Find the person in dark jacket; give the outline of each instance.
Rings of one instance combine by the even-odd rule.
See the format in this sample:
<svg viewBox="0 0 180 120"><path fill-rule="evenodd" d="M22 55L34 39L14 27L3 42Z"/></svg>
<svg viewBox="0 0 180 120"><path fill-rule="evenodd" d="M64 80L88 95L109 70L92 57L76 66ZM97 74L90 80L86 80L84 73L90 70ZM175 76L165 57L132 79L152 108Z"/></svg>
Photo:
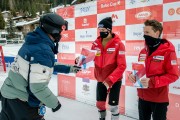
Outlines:
<svg viewBox="0 0 180 120"><path fill-rule="evenodd" d="M57 98L51 91L48 87L49 81L54 70L55 72L68 73L76 73L81 69L78 67L56 63L54 62L55 58L54 54L57 54L58 50L58 43L61 37L62 26L65 25L65 20L60 16L56 14L52 13L48 13L40 18L40 26L35 29L35 31L28 33L25 39L25 42L20 49L17 56L16 56L14 61L11 65L11 69L1 89L2 99L1 97L2 103L2 110L0 116L0 120L44 120L45 106L52 108L52 111L55 112L61 108L61 105Z"/></svg>
<svg viewBox="0 0 180 120"><path fill-rule="evenodd" d="M150 120L152 115L153 120L166 120L167 111L167 107L169 104L168 94L169 90L169 84L176 81L179 78L178 71L177 59L174 46L171 42L165 39L160 38L163 28L161 23L155 20L146 20L144 23L145 27L144 28L145 48L141 50L141 51L139 55L139 61L144 61L145 63L145 67L146 77L148 78L142 78L140 81L142 85L145 88L138 88L138 93L139 99L138 103L139 115L139 120ZM135 76L131 74L130 73L129 80L134 83L136 82Z"/></svg>

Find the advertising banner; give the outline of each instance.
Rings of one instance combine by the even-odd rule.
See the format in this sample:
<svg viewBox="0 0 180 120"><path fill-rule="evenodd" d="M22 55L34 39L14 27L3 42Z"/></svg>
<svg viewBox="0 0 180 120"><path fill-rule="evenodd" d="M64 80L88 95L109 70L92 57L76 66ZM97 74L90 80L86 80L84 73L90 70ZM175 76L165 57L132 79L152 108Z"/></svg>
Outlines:
<svg viewBox="0 0 180 120"><path fill-rule="evenodd" d="M161 36L163 38L165 38L171 42L175 46L176 54L178 58L179 72L180 70L180 0L98 0L74 5L63 8L58 9L56 13L60 15L68 21L68 31L62 31L62 40L59 46L58 62L70 64L74 64L74 59L80 55L82 48L91 49L92 43L96 40L99 35L98 25L99 21L106 17L111 17L113 22L112 25L112 32L118 35L124 44L125 46L125 51L127 67L123 75L122 84L119 103L120 109L120 113L133 117L138 119L138 103L137 88L128 80L128 76L131 71L132 73L132 63L138 61L138 56L140 51L145 47L144 34L144 21L148 19L155 19L162 23L163 27L163 32ZM90 104L95 105L96 91L95 92L97 82L94 76L94 63L91 63L90 67L79 72L75 76L71 76L64 74L58 74L58 95L63 96L77 100L83 102ZM168 109L168 120L179 120L180 116L180 78L177 81L169 85L169 93L170 103Z"/></svg>

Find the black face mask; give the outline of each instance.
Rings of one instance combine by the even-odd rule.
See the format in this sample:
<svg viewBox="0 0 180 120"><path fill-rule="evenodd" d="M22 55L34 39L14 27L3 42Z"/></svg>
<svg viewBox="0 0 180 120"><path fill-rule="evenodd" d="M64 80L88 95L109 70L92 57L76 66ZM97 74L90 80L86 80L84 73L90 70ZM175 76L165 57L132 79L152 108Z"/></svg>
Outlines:
<svg viewBox="0 0 180 120"><path fill-rule="evenodd" d="M161 43L161 39L160 38L156 38L146 35L144 35L146 45L149 47L153 47L151 48L156 47Z"/></svg>
<svg viewBox="0 0 180 120"><path fill-rule="evenodd" d="M58 33L54 33L56 34L51 34L51 36L56 40L53 42L59 42L61 38L61 35Z"/></svg>
<svg viewBox="0 0 180 120"><path fill-rule="evenodd" d="M60 41L61 37L60 33L54 33L56 34L51 34L51 36L55 39L54 42L55 43L54 50L53 49L54 54L57 54L58 52L58 42Z"/></svg>
<svg viewBox="0 0 180 120"><path fill-rule="evenodd" d="M109 32L100 32L100 37L102 38L106 38L108 36Z"/></svg>

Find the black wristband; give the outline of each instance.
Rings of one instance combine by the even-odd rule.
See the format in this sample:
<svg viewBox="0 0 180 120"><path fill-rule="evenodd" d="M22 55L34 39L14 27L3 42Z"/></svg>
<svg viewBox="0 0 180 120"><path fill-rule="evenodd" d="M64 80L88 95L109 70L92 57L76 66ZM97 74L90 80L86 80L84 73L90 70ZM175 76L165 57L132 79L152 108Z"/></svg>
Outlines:
<svg viewBox="0 0 180 120"><path fill-rule="evenodd" d="M54 109L52 108L53 113L54 112L58 111L61 107L61 105L58 101L58 106L55 108Z"/></svg>

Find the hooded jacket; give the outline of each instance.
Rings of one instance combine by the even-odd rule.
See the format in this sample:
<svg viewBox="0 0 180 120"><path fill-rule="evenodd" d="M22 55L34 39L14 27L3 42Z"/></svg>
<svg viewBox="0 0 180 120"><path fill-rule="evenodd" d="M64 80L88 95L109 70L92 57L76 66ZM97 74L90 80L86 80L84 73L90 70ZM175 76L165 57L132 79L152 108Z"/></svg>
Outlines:
<svg viewBox="0 0 180 120"><path fill-rule="evenodd" d="M95 68L94 72L95 74L95 78L96 78L98 82L102 82L106 81L110 86L114 84L117 81L122 79L124 71L125 71L126 67L125 50L124 44L121 41L119 37L115 34L113 34L113 38L107 43L105 47L103 47L102 43L102 39L103 38L99 37L95 41L92 46L92 50L97 50L97 52L96 56L94 60L95 64Z"/></svg>
<svg viewBox="0 0 180 120"><path fill-rule="evenodd" d="M28 33L26 37L25 42L22 46L18 52L18 54L15 58L14 62L11 65L11 69L1 89L1 93L3 97L10 99L19 99L23 101L27 101L29 105L33 107L37 107L43 104L50 108L55 108L58 104L58 100L56 96L52 93L48 86L49 81L53 72L53 67L56 73L57 72L68 73L70 70L70 66L60 65L54 67L54 52L55 47L54 43L49 37L42 29L38 27L35 31Z"/></svg>
<svg viewBox="0 0 180 120"><path fill-rule="evenodd" d="M178 70L177 58L176 56L175 49L172 43L168 41L163 39L163 41L157 49L150 55L148 55L148 52L145 47L143 50L142 49L139 55L139 61L145 61L146 73L146 77L149 78L150 78L149 84L149 88L145 89L138 89L138 96L142 99L147 101L156 102L167 102L169 101L168 96L169 88L169 84L176 81L179 77Z"/></svg>

